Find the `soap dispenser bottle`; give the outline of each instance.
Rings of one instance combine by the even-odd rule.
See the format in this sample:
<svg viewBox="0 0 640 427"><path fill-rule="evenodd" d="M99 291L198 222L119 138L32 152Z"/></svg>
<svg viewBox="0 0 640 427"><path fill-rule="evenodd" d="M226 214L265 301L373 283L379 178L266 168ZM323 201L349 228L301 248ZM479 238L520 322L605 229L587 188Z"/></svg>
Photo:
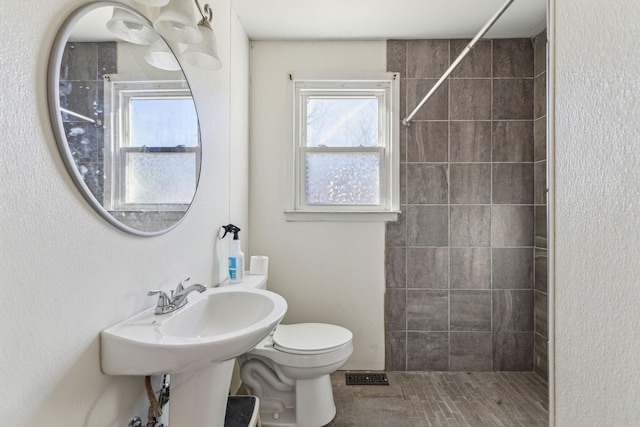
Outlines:
<svg viewBox="0 0 640 427"><path fill-rule="evenodd" d="M244 254L241 250L241 244L238 233L242 230L233 224L229 224L223 227L225 231L223 238L225 237L227 233L233 233L233 239L231 243L230 251L228 260L229 278L230 283L238 283L242 282L244 275Z"/></svg>

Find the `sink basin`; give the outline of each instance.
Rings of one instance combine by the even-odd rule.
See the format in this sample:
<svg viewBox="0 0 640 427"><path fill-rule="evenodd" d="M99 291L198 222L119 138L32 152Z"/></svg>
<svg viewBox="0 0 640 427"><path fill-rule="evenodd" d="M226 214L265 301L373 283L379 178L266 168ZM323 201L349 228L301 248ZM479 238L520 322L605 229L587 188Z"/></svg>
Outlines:
<svg viewBox="0 0 640 427"><path fill-rule="evenodd" d="M103 331L101 337L102 369L104 373L112 375L148 375L164 373L178 373L202 368L211 363L231 359L252 349L275 328L286 312L287 306L285 299L272 292L261 289L231 288L210 289L201 294L193 293L188 296L190 302L184 307L174 312L162 315L155 315L153 307Z"/></svg>
<svg viewBox="0 0 640 427"><path fill-rule="evenodd" d="M286 312L288 303L280 296L267 290L228 287L209 289L201 294L192 293L186 306L172 313L156 315L152 307L101 332L101 360L103 373L111 375L136 375L171 374L171 399L169 405L169 414L170 425L200 425L215 426L224 424L224 410L233 367L234 358L252 349L276 327Z"/></svg>

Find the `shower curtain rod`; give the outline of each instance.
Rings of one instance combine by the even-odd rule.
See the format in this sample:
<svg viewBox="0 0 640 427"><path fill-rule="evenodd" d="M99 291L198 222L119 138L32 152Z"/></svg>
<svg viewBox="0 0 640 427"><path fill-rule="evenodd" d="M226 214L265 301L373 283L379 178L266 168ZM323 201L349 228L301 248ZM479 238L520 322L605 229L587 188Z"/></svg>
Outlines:
<svg viewBox="0 0 640 427"><path fill-rule="evenodd" d="M88 117L72 111L65 108L60 107L60 111L64 113L68 114L81 119L92 123L97 126L101 126L103 122L99 119L93 119Z"/></svg>
<svg viewBox="0 0 640 427"><path fill-rule="evenodd" d="M457 67L465 56L474 48L477 43L501 16L511 4L515 0L507 0L502 6L481 29L471 41L463 50L455 60L444 73L441 77L425 96L413 111L412 113L402 120L402 124L407 127L410 126L410 122L426 102Z"/></svg>

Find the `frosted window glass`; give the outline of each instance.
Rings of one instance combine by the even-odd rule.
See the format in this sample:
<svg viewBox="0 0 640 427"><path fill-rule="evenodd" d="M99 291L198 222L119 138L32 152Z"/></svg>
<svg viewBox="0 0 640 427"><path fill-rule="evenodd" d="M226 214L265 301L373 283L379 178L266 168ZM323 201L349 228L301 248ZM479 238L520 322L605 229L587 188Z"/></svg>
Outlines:
<svg viewBox="0 0 640 427"><path fill-rule="evenodd" d="M198 124L194 101L190 98L132 98L130 102L130 134L129 146L136 147L175 147L181 145L188 147L198 146Z"/></svg>
<svg viewBox="0 0 640 427"><path fill-rule="evenodd" d="M380 153L319 153L315 152L306 154L306 199L308 205L339 204L348 205L375 205L380 203Z"/></svg>
<svg viewBox="0 0 640 427"><path fill-rule="evenodd" d="M130 204L189 204L192 200L196 190L196 153L134 153L127 153L125 178L126 182L125 189L125 203Z"/></svg>
<svg viewBox="0 0 640 427"><path fill-rule="evenodd" d="M306 144L310 147L374 147L378 146L378 101L376 97L358 98L320 98L308 97L307 102L307 133Z"/></svg>

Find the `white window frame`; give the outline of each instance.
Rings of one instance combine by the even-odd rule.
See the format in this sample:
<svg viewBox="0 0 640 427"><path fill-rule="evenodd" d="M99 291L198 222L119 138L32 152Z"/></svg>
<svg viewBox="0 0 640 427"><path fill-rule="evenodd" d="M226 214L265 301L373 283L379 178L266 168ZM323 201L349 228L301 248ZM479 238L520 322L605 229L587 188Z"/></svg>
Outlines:
<svg viewBox="0 0 640 427"><path fill-rule="evenodd" d="M104 152L105 168L104 198L103 203L107 211L172 211L185 212L189 207L189 203L151 204L127 203L125 199L126 191L126 154L132 152L158 153L162 154L173 153L179 154L186 153L194 153L196 165L195 174L196 183L199 175L200 155L200 146L156 147L131 147L127 142L130 137L130 117L131 99L154 99L165 98L182 99L186 98L193 99L190 88L184 79L168 79L163 76L153 77L121 74L105 75L104 96L105 117L109 117L111 122L105 128L105 148Z"/></svg>
<svg viewBox="0 0 640 427"><path fill-rule="evenodd" d="M393 73L325 74L321 73L296 73L290 75L290 116L292 121L289 154L288 189L288 197L285 216L288 221L396 221L400 212L399 191L399 74ZM333 153L358 152L380 152L380 203L375 205L353 205L345 204L311 205L306 203L306 184L305 180L306 156L310 152ZM306 140L307 114L306 109L308 97L375 97L378 101L378 145L374 147L307 147Z"/></svg>

